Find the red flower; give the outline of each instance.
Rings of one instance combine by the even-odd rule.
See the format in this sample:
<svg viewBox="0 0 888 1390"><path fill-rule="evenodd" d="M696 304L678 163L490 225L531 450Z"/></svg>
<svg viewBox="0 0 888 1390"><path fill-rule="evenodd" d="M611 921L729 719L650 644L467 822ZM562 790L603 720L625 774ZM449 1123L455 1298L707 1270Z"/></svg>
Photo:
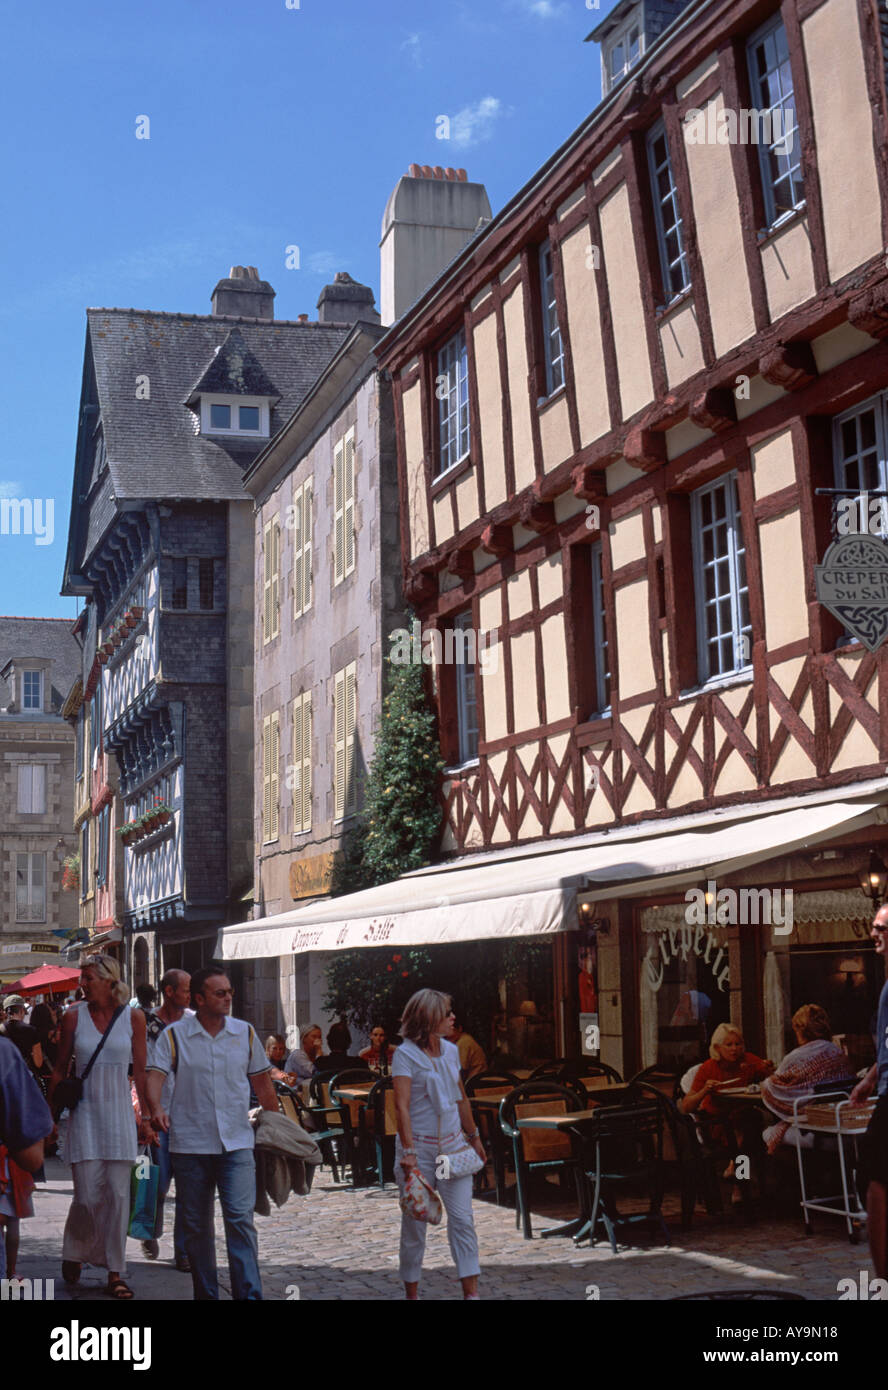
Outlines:
<svg viewBox="0 0 888 1390"><path fill-rule="evenodd" d="M387 967L387 971L390 972L392 971L392 965L388 965Z"/></svg>
<svg viewBox="0 0 888 1390"><path fill-rule="evenodd" d="M400 963L403 957L399 954L395 954L392 959L394 964Z"/></svg>
<svg viewBox="0 0 888 1390"><path fill-rule="evenodd" d="M402 975L403 978L407 978L409 973L408 971L404 971L403 970Z"/></svg>

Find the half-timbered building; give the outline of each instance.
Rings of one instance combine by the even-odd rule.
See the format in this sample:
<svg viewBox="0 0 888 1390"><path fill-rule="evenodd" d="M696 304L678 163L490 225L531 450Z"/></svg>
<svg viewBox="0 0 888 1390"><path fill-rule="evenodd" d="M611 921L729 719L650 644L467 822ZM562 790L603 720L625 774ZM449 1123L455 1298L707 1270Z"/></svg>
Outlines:
<svg viewBox="0 0 888 1390"><path fill-rule="evenodd" d="M347 324L273 321L274 289L251 268L236 267L215 288L211 316L101 308L88 311L86 350L64 593L84 597L83 735L83 834L92 837L96 859L96 930L124 929L126 961L134 983L153 982L169 966L195 967L207 958L217 926L245 917L253 896L252 744L253 526L242 478L263 447L293 411L349 331Z"/></svg>
<svg viewBox="0 0 888 1390"><path fill-rule="evenodd" d="M833 488L855 493L888 487L888 116L885 49L876 0L706 0L671 10L622 0L597 30L606 74L601 105L392 327L377 352L393 379L407 596L424 621L463 650L434 672L444 751L445 851L462 857L495 915L496 863L516 866L509 893L526 884L525 929L554 931L551 1008L560 1047L572 1052L599 1027L603 1057L624 1071L697 1053L705 1030L728 1016L743 1025L749 1045L780 1059L791 1012L804 1002L825 1003L853 1052L865 1058L878 969L864 934L872 906L857 881L884 842L888 730L886 648L872 650L817 600L815 571L832 540ZM754 888L773 917L736 915L723 889ZM558 919L533 911L534 886L562 889ZM794 916L781 923L779 892L794 891ZM699 923L686 894L699 889L704 905Z"/></svg>

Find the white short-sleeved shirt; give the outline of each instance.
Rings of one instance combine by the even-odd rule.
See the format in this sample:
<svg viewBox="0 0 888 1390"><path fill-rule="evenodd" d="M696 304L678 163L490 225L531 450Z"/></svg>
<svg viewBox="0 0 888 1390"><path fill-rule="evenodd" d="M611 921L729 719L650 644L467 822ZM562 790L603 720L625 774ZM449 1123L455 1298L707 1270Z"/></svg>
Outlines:
<svg viewBox="0 0 888 1390"><path fill-rule="evenodd" d="M168 1026L161 1017L158 1010L153 1010L146 1017L146 1070L152 1069L158 1040L163 1029ZM168 1074L165 1079L161 1095L161 1106L164 1110L169 1111L171 1104L175 1081L174 1075ZM182 1017L189 1017L194 1015L194 1010L186 1008Z"/></svg>
<svg viewBox="0 0 888 1390"><path fill-rule="evenodd" d="M441 1115L437 1113L430 1100L427 1082L429 1071L402 1046L395 1049L391 1067L392 1077L405 1076L411 1079L410 1110L410 1120L414 1135L432 1137L453 1133L461 1127L458 1106L456 1102ZM436 1073L450 1076L458 1092L460 1077L460 1061L457 1046L441 1038L441 1057L428 1059Z"/></svg>
<svg viewBox="0 0 888 1390"><path fill-rule="evenodd" d="M159 1035L149 1069L168 1075L173 1071L173 1056L170 1038L174 1033L177 1061L171 1108L170 1152L190 1154L215 1154L254 1147L254 1133L248 1118L250 1089L249 1076L269 1072L270 1064L256 1034L245 1021L225 1017L221 1031L214 1036L205 1031L196 1014L170 1025Z"/></svg>

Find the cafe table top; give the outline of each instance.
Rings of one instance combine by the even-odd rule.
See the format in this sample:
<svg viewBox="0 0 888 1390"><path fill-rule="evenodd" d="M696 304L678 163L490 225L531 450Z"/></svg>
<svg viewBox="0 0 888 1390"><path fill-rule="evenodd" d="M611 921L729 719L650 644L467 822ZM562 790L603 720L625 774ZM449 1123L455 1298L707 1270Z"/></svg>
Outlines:
<svg viewBox="0 0 888 1390"><path fill-rule="evenodd" d="M340 1087L336 1088L337 1095L343 1099L351 1101L367 1099L374 1082L368 1083L353 1083Z"/></svg>
<svg viewBox="0 0 888 1390"><path fill-rule="evenodd" d="M760 1087L740 1086L717 1090L712 1093L716 1100L723 1100L727 1102L747 1101L764 1103Z"/></svg>
<svg viewBox="0 0 888 1390"><path fill-rule="evenodd" d="M551 1129L560 1130L568 1128L576 1123L592 1119L599 1114L599 1106L589 1109L579 1110L563 1114L545 1114L516 1117L518 1127L524 1129Z"/></svg>

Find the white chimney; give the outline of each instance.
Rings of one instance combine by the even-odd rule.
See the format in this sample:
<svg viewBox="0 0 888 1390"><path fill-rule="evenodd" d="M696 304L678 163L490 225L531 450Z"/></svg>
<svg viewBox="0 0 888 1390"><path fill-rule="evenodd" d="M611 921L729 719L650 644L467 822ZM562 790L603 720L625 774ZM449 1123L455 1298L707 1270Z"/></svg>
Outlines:
<svg viewBox="0 0 888 1390"><path fill-rule="evenodd" d="M384 326L390 326L411 306L471 239L480 225L492 219L491 207L484 185L468 182L465 170L411 164L407 175L400 179L388 202L383 219L381 239L381 318Z"/></svg>

